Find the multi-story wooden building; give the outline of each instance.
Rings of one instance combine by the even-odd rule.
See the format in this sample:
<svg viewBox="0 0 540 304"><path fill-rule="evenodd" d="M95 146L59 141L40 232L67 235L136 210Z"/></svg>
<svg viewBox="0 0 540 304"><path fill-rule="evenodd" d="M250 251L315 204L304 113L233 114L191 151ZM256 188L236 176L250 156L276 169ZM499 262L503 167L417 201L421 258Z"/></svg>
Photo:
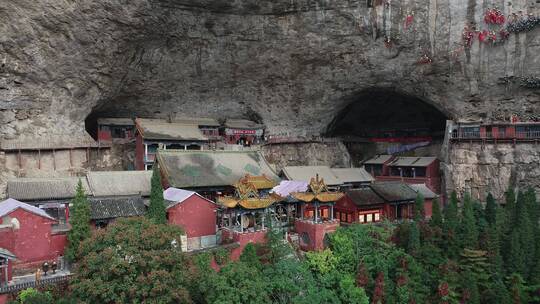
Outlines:
<svg viewBox="0 0 540 304"><path fill-rule="evenodd" d="M135 140L135 125L133 119L129 118L97 118L98 132L98 142L102 144L115 142L116 143L123 144Z"/></svg>
<svg viewBox="0 0 540 304"><path fill-rule="evenodd" d="M174 121L170 122L165 120L136 118L135 122L137 131L136 134L136 166L137 170L147 170L151 169L154 162L156 153L159 148L166 149L198 150L202 150L206 147L208 150L211 141L208 137L204 135L197 125L193 124L179 123Z"/></svg>
<svg viewBox="0 0 540 304"><path fill-rule="evenodd" d="M239 119L227 119L222 129L222 135L224 139L227 144L237 144L247 146L254 144L259 144L263 142L264 130L264 126L249 120Z"/></svg>
<svg viewBox="0 0 540 304"><path fill-rule="evenodd" d="M389 155L379 155L365 162L364 167L366 171L371 173L376 180L385 181L401 181L408 184L425 184L433 191L437 193L441 192L440 186L441 184L439 162L436 157L397 157Z"/></svg>
<svg viewBox="0 0 540 304"><path fill-rule="evenodd" d="M260 152L251 150L241 151L207 151L159 150L157 154L157 158L162 176L163 188L173 187L187 190L194 191L215 202L218 196L227 195L232 195L235 191L234 185L242 178L248 175L255 176L264 175L269 179L277 183L279 179L264 157Z"/></svg>
<svg viewBox="0 0 540 304"><path fill-rule="evenodd" d="M488 123L478 122L466 122L450 123L450 138L451 142L469 141L496 142L538 142L540 139L540 122L521 122L517 121L511 122L492 122Z"/></svg>

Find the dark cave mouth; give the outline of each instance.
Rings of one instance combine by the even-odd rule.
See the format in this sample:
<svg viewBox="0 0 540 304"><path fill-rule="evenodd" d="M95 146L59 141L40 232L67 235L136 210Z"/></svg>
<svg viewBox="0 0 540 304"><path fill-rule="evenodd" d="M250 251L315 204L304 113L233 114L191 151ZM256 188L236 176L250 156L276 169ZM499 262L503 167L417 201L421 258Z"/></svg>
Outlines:
<svg viewBox="0 0 540 304"><path fill-rule="evenodd" d="M330 137L350 137L372 139L376 139L400 142L416 138L420 140L424 138L443 139L446 125L447 116L432 105L422 99L390 89L369 89L361 92L353 97L349 105L339 112L327 129L326 135Z"/></svg>

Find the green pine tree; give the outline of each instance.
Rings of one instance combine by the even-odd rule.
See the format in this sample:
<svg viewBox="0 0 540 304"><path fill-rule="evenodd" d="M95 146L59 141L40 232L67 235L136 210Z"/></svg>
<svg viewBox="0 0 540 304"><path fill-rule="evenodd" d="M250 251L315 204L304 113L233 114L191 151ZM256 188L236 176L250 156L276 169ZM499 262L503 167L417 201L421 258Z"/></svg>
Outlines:
<svg viewBox="0 0 540 304"><path fill-rule="evenodd" d="M439 201L436 199L434 199L432 205L432 216L430 222L431 227L436 227L442 229L443 225L443 220Z"/></svg>
<svg viewBox="0 0 540 304"><path fill-rule="evenodd" d="M456 257L459 253L460 250L458 241L457 230L459 224L458 215L458 202L457 195L454 190L451 195L449 203L443 211L444 218L443 231L444 235L446 239L446 252L449 257Z"/></svg>
<svg viewBox="0 0 540 304"><path fill-rule="evenodd" d="M519 238L521 254L522 255L523 263L518 271L524 279L528 280L534 265L535 237L527 204L527 198L526 194L520 191L518 197L516 204L517 213L516 222L513 223L517 229Z"/></svg>
<svg viewBox="0 0 540 304"><path fill-rule="evenodd" d="M512 263L515 261L510 261L511 255L517 253L511 253L512 249L511 245L512 241L511 237L515 228L514 223L515 223L516 201L516 196L515 192L513 188L509 188L505 194L505 201L504 212L505 214L503 223L499 225L503 227L501 236L503 245L501 248L501 253L505 262L507 266Z"/></svg>
<svg viewBox="0 0 540 304"><path fill-rule="evenodd" d="M157 164L155 164L153 169L153 173L151 179L151 187L150 202L147 213L147 217L153 221L158 224L163 224L167 223L166 214L166 209L163 196L163 190L161 182L161 175Z"/></svg>
<svg viewBox="0 0 540 304"><path fill-rule="evenodd" d="M416 255L421 246L420 237L420 231L418 225L420 224L416 221L411 223L409 231L408 244L407 248L408 252L412 255Z"/></svg>
<svg viewBox="0 0 540 304"><path fill-rule="evenodd" d="M466 193L464 197L463 207L462 212L460 230L460 240L464 248L468 248L472 249L477 248L478 244L478 235L479 235L471 199L470 194Z"/></svg>
<svg viewBox="0 0 540 304"><path fill-rule="evenodd" d="M415 201L414 212L414 217L415 221L421 221L425 219L424 199L423 195L420 193L418 193Z"/></svg>
<svg viewBox="0 0 540 304"><path fill-rule="evenodd" d="M78 258L78 249L81 242L91 236L90 222L91 218L91 212L89 203L80 179L76 188L76 195L72 201L71 214L69 221L71 228L67 236L68 244L65 252L66 258L70 261L76 261Z"/></svg>
<svg viewBox="0 0 540 304"><path fill-rule="evenodd" d="M463 297L464 303L473 304L480 304L480 295L477 281L474 273L470 271L465 271L462 275L462 281Z"/></svg>
<svg viewBox="0 0 540 304"><path fill-rule="evenodd" d="M494 198L490 192L487 196L486 200L485 215L487 221L489 225L494 225L496 220L497 206L497 204Z"/></svg>

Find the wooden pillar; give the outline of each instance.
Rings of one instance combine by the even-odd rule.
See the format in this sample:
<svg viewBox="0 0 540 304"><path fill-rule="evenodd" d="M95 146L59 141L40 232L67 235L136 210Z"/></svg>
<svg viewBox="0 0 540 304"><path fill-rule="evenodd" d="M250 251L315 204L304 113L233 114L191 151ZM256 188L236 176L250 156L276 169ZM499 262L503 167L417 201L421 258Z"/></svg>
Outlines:
<svg viewBox="0 0 540 304"><path fill-rule="evenodd" d="M319 204L317 203L315 205L315 209L314 220L317 224L318 221L318 216L319 208Z"/></svg>
<svg viewBox="0 0 540 304"><path fill-rule="evenodd" d="M184 149L186 152L187 149L187 145L184 145Z"/></svg>
<svg viewBox="0 0 540 304"><path fill-rule="evenodd" d="M86 162L89 163L90 161L90 149L91 148L87 147L86 152Z"/></svg>
<svg viewBox="0 0 540 304"><path fill-rule="evenodd" d="M241 213L240 218L240 230L242 233L244 228L243 227L243 216Z"/></svg>
<svg viewBox="0 0 540 304"><path fill-rule="evenodd" d="M334 218L334 207L332 204L330 207L330 220L333 220ZM354 216L354 213L353 214Z"/></svg>
<svg viewBox="0 0 540 304"><path fill-rule="evenodd" d="M41 169L41 151L42 150L38 149L38 169Z"/></svg>
<svg viewBox="0 0 540 304"><path fill-rule="evenodd" d="M53 154L53 170L56 170L56 160L55 153L55 149L52 150Z"/></svg>
<svg viewBox="0 0 540 304"><path fill-rule="evenodd" d="M261 224L263 231L265 228L265 224L266 210L262 213L262 219Z"/></svg>

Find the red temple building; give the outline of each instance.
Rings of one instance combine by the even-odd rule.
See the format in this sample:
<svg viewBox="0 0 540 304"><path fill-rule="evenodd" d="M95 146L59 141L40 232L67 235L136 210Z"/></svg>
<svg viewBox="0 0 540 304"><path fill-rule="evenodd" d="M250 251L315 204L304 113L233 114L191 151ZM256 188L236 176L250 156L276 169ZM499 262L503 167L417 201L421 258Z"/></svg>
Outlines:
<svg viewBox="0 0 540 304"><path fill-rule="evenodd" d="M206 147L208 149L213 141L204 135L197 125L193 124L179 123L175 121L170 121L155 119L146 119L138 118L135 120L136 130L136 162L135 166L137 170L148 170L152 168L158 148L167 149L194 150L202 150Z"/></svg>
<svg viewBox="0 0 540 304"><path fill-rule="evenodd" d="M239 258L243 250L248 243L260 243L266 241L267 226L272 224L266 221L275 221L274 217L276 210L273 205L280 198L268 193L271 188L275 186L275 182L264 176L250 176L248 175L240 179L235 185L235 195L218 197L218 203L222 208L220 215L219 226L221 227L222 237L225 243L234 242L240 245L231 251L231 257L234 261Z"/></svg>
<svg viewBox="0 0 540 304"><path fill-rule="evenodd" d="M262 143L263 139L264 131L264 126L249 120L237 119L227 119L222 130L222 134L227 144L237 144L247 146L254 144L258 144Z"/></svg>
<svg viewBox="0 0 540 304"><path fill-rule="evenodd" d="M369 223L382 221L384 217L384 211L386 209L386 202L370 188L366 188L362 189L346 190L343 197L337 201L335 208L335 217L341 224L356 223Z"/></svg>
<svg viewBox="0 0 540 304"><path fill-rule="evenodd" d="M424 208L426 217L430 218L432 214L432 202L438 196L423 184L412 184L410 185L399 182L375 182L369 187L358 189L353 189L344 191L344 195L341 199L337 201L335 208L335 217L341 224L378 222L387 219L391 220L411 218L414 211L414 204L417 194L420 193L424 199Z"/></svg>
<svg viewBox="0 0 540 304"><path fill-rule="evenodd" d="M368 160L363 163L364 167L364 169L374 177L381 176L388 176L389 174L389 170L388 165L394 158L394 156L390 155L386 155L382 154L384 155L378 155Z"/></svg>
<svg viewBox="0 0 540 304"><path fill-rule="evenodd" d="M176 225L183 228L187 237L186 251L197 250L203 248L211 247L217 245L217 226L216 222L218 205L212 201L205 198L195 192L171 187L165 190L163 194L167 207L167 220L170 225Z"/></svg>
<svg viewBox="0 0 540 304"><path fill-rule="evenodd" d="M520 122L516 120L509 122L493 122L489 123L477 122L457 122L459 123L450 122L450 138L452 142L467 141L498 142L537 142L540 138L540 122Z"/></svg>
<svg viewBox="0 0 540 304"><path fill-rule="evenodd" d="M202 133L204 135L212 141L217 141L221 140L221 135L220 137L219 130L221 125L216 119L208 118L200 118L196 117L196 118L183 117L181 118L175 118L174 121L181 124L196 125Z"/></svg>
<svg viewBox="0 0 540 304"><path fill-rule="evenodd" d="M203 151L159 150L157 156L160 171L162 175L162 182L164 190L171 187L193 191L198 193L212 201L217 201L217 196L230 195L235 193L234 185L242 178L247 175L254 176L264 176L276 183L280 180L278 177L260 152L252 150L238 151L224 151L220 150L212 151L207 150Z"/></svg>
<svg viewBox="0 0 540 304"><path fill-rule="evenodd" d="M135 126L134 121L130 118L100 118L97 120L98 128L98 143L111 143L113 142L121 144L129 142L135 139Z"/></svg>
<svg viewBox="0 0 540 304"><path fill-rule="evenodd" d="M373 191L385 201L384 205L383 216L390 220L400 220L413 218L414 214L414 204L418 193L412 189L409 185L399 181L381 181L379 182L374 182L370 187Z"/></svg>
<svg viewBox="0 0 540 304"><path fill-rule="evenodd" d="M408 184L425 184L433 191L439 193L441 184L440 177L439 162L436 157L395 157L388 155L380 155L369 160L364 163L364 168L374 176L376 180L385 181L401 181Z"/></svg>
<svg viewBox="0 0 540 304"><path fill-rule="evenodd" d="M317 251L325 248L325 238L327 234L335 231L339 225L338 221L334 219L334 208L335 202L339 200L343 195L343 193L330 191L323 180L317 176L311 179L307 192L294 192L290 195L299 202L298 211L299 217L295 221L294 231L299 235L299 245L302 250L313 250Z"/></svg>
<svg viewBox="0 0 540 304"><path fill-rule="evenodd" d="M33 206L18 201L13 199L9 199L0 203L0 247L8 251L16 256L16 260L13 264L13 272L25 273L23 271L34 270L44 262L56 261L63 254L67 239L65 231L55 231L56 220L50 216L43 210Z"/></svg>

